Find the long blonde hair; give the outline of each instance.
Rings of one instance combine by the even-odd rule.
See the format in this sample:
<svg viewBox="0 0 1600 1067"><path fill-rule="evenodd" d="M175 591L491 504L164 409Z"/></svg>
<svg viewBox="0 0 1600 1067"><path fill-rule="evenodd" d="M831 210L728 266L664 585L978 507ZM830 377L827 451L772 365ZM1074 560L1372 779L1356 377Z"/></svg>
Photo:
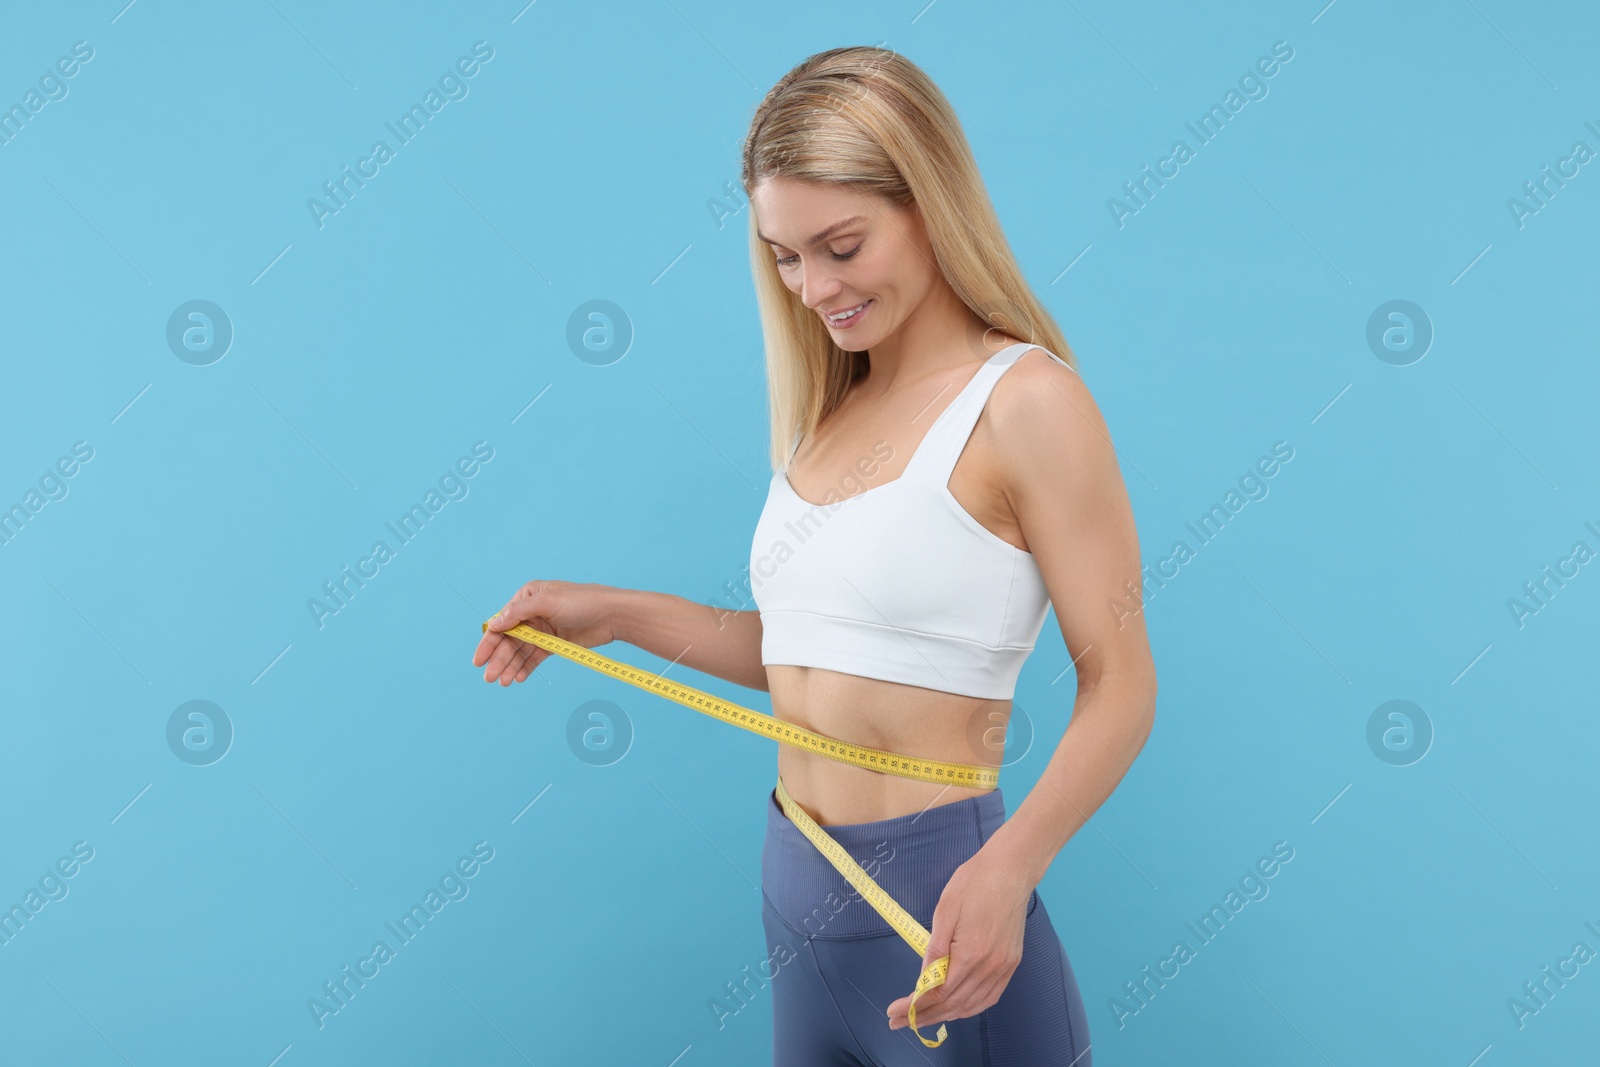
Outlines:
<svg viewBox="0 0 1600 1067"><path fill-rule="evenodd" d="M1010 250L957 117L943 94L917 65L888 48L857 46L832 49L808 57L782 77L757 107L743 145L741 178L747 194L763 180L779 176L805 182L842 185L883 198L898 206L918 205L942 276L967 307L991 327L1049 350L1077 368L1078 364L1056 322L1032 292ZM773 470L785 467L793 435L810 433L841 401L850 384L867 371L867 354L839 349L819 317L785 286L769 248L759 239L753 210L749 230L752 268L766 351Z"/></svg>

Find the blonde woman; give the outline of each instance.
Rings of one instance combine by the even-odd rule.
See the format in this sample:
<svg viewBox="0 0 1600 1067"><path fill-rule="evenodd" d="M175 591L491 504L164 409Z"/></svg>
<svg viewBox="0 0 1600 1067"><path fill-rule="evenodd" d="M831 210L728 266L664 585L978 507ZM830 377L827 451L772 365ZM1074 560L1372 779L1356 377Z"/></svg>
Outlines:
<svg viewBox="0 0 1600 1067"><path fill-rule="evenodd" d="M1070 724L1035 786L1009 815L1001 790L940 785L861 769L785 745L777 749L780 788L932 934L922 961L769 795L762 864L763 920L773 966L774 1065L926 1063L1091 1066L1087 1015L1066 953L1036 887L1058 851L1108 797L1140 750L1152 726L1157 682L1139 607L1141 573L1134 522L1108 432L1062 335L1017 268L952 107L921 69L891 50L854 46L815 54L784 75L756 109L743 149L742 179L750 199L752 264L765 343L775 473L753 539L750 568L755 610L730 614L666 594L556 581L530 581L505 607L474 655L487 681L522 682L549 653L498 633L522 622L589 647L619 639L691 668L770 693L774 715L835 739L930 760L999 765L1017 677L1052 604L1079 681ZM906 1029L910 994L923 967L948 954L947 979L917 1000L917 1029L946 1022L947 1038L931 1052Z"/></svg>

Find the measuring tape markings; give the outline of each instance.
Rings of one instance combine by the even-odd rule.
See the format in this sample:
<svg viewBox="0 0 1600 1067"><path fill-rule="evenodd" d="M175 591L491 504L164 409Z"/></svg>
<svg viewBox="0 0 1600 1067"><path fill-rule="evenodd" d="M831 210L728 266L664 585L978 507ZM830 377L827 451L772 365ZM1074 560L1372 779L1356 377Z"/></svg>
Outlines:
<svg viewBox="0 0 1600 1067"><path fill-rule="evenodd" d="M997 788L998 768L917 758L844 742L643 671L523 623L500 632L749 731L849 765L936 784ZM844 848L831 838L790 796L779 776L774 793L786 815L920 957L925 957L931 933L884 891ZM927 965L920 973L908 1007L908 1025L927 1048L937 1047L947 1038L946 1024L940 1023L935 1041L922 1036L916 1025L916 1002L922 995L946 981L949 961L948 953ZM488 632L490 623L484 622L481 630Z"/></svg>

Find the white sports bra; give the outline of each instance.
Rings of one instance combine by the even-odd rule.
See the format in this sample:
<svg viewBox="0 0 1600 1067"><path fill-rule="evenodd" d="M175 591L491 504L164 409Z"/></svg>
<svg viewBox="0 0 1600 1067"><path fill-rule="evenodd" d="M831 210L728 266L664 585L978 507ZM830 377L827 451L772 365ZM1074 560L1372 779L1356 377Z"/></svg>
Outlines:
<svg viewBox="0 0 1600 1067"><path fill-rule="evenodd" d="M785 472L801 440L797 433L784 468L774 474L755 530L750 561L752 592L762 621L762 663L809 666L979 698L1011 699L1022 664L1034 647L1050 603L1035 557L983 527L947 489L950 475L997 381L1033 344L1019 343L994 354L934 421L899 477L845 498L830 490L825 503L815 505L797 496Z"/></svg>

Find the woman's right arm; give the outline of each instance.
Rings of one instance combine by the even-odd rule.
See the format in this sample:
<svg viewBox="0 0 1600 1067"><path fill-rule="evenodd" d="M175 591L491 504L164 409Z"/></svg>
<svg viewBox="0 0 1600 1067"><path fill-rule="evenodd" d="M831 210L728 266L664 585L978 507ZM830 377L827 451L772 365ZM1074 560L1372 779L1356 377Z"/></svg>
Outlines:
<svg viewBox="0 0 1600 1067"><path fill-rule="evenodd" d="M733 611L694 602L675 595L642 590L614 589L613 627L616 638L660 657L749 688L768 691L767 673L761 661L762 626L758 610Z"/></svg>
<svg viewBox="0 0 1600 1067"><path fill-rule="evenodd" d="M534 580L524 585L491 622L475 653L473 663L485 667L485 682L499 681L503 687L525 679L551 652L500 632L524 623L590 649L619 639L668 660L749 688L767 691L767 677L761 658L762 628L758 611L730 611L669 594L558 580Z"/></svg>

